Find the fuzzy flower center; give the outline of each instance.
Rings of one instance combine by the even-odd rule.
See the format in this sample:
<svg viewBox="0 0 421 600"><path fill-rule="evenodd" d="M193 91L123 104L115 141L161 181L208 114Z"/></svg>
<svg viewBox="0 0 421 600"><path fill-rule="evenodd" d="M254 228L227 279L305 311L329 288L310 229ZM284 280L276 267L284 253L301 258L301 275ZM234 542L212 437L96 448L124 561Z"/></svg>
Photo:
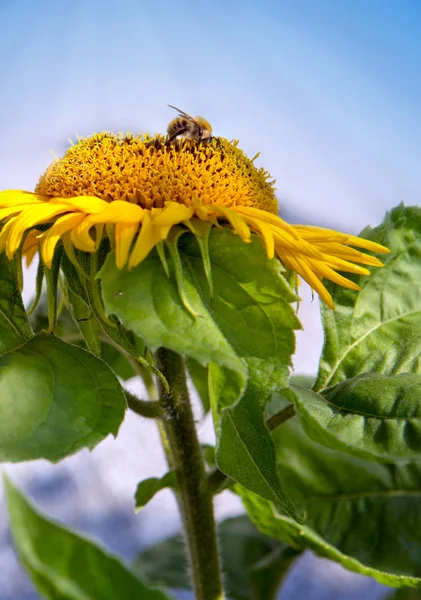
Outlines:
<svg viewBox="0 0 421 600"><path fill-rule="evenodd" d="M275 214L279 210L274 192L273 182L265 170L256 168L253 162L237 147L238 141L231 142L222 138L212 140L208 145L191 140L183 139L168 143L163 135L154 137L128 135L118 136L106 132L79 141L68 149L64 157L53 162L41 177L35 192L44 196L67 198L82 196L95 196L109 202L115 200L126 200L146 209L163 208L166 202L174 202L192 207L197 197L203 205L220 205L228 208L240 206L257 208Z"/></svg>

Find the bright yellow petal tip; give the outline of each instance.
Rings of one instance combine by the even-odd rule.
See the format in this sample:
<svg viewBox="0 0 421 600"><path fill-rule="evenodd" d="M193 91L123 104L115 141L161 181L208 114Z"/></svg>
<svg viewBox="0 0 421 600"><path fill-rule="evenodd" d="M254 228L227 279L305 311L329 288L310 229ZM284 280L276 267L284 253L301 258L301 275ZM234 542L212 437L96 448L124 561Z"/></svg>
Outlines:
<svg viewBox="0 0 421 600"><path fill-rule="evenodd" d="M0 192L0 248L10 259L22 244L22 252L29 264L38 250L46 267L51 267L57 245L62 239L66 252L73 253L73 248L90 253L96 252L103 236L108 236L115 251L117 268L133 268L141 262L158 243L166 239L173 226L187 224L195 217L215 225L227 222L244 242L249 242L252 231L263 239L269 259L276 254L287 268L294 270L318 293L328 306L334 308L333 300L321 280L327 279L350 289L360 289L357 285L338 272L367 275L371 272L365 267L383 265L377 258L362 252L359 248L378 253L388 253L388 248L365 239L320 227L288 224L277 215L278 207L272 180L266 171L257 168L238 147L238 143L219 138L206 143L183 139L170 142L163 136L121 136L105 133L82 139L68 149L64 157L53 162L41 178L34 193L15 190Z"/></svg>

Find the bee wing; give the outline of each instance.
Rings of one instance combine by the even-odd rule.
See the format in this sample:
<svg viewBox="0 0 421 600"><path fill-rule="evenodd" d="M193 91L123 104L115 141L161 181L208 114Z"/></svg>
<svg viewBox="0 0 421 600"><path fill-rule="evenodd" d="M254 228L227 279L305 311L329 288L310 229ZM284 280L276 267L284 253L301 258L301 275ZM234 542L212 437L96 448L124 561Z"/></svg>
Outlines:
<svg viewBox="0 0 421 600"><path fill-rule="evenodd" d="M172 105L168 105L169 107L174 109L174 110L178 111L179 115L184 117L201 129L202 129L202 126L192 117L187 113L176 107Z"/></svg>

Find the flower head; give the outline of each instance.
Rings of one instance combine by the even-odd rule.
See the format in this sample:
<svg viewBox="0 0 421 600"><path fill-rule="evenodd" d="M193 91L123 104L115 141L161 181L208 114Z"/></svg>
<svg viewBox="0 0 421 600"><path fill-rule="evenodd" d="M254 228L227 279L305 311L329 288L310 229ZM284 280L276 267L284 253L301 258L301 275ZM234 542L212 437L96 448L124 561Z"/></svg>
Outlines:
<svg viewBox="0 0 421 600"><path fill-rule="evenodd" d="M158 243L166 239L172 227L178 224L190 225L195 218L217 225L226 222L247 243L252 231L264 240L268 257L278 256L284 265L299 274L332 309L334 302L322 282L324 278L350 289L360 288L338 272L345 272L369 275L370 271L361 265L382 266L379 260L356 249L360 248L378 252L389 252L385 247L365 239L318 227L288 224L277 215L278 207L273 185L267 172L257 168L234 143L219 137L206 144L184 139L169 143L163 136L119 136L106 133L82 139L68 149L64 157L53 162L41 178L34 193L16 190L0 192L0 248L11 259L19 248L29 263L39 249L44 265L50 268L58 242L62 240L66 249L73 247L88 253L95 252L104 236L108 236L116 248L116 266L132 268L141 262Z"/></svg>

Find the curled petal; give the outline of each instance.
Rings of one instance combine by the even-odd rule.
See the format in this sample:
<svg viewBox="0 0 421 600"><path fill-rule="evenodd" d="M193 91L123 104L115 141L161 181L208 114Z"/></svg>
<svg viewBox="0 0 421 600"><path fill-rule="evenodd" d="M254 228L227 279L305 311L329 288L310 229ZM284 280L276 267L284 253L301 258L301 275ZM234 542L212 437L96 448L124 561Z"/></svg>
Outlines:
<svg viewBox="0 0 421 600"><path fill-rule="evenodd" d="M140 206L124 201L114 201L106 205L105 209L93 215L89 215L89 222L93 224L100 223L134 223L138 224L142 219L142 215L144 211Z"/></svg>
<svg viewBox="0 0 421 600"><path fill-rule="evenodd" d="M55 249L58 242L63 235L77 226L82 222L85 217L85 215L78 213L70 213L72 214L67 214L57 220L47 232L42 236L41 249L41 253L43 261L49 269L51 266Z"/></svg>
<svg viewBox="0 0 421 600"><path fill-rule="evenodd" d="M95 242L91 236L89 232L93 225L89 222L88 218L84 217L84 218L76 227L71 230L70 235L70 239L74 246L80 250L86 252L95 252L96 248Z"/></svg>
<svg viewBox="0 0 421 600"><path fill-rule="evenodd" d="M67 207L65 205L52 203L43 203L42 205L34 206L23 211L16 220L11 230L7 241L6 252L9 259L12 259L14 254L19 247L25 231L36 225L47 222L48 221L59 214L67 211Z"/></svg>
<svg viewBox="0 0 421 600"><path fill-rule="evenodd" d="M115 238L116 260L116 265L120 270L124 267L127 261L132 243L135 236L139 228L139 223L117 223L115 227L115 232L114 234Z"/></svg>

